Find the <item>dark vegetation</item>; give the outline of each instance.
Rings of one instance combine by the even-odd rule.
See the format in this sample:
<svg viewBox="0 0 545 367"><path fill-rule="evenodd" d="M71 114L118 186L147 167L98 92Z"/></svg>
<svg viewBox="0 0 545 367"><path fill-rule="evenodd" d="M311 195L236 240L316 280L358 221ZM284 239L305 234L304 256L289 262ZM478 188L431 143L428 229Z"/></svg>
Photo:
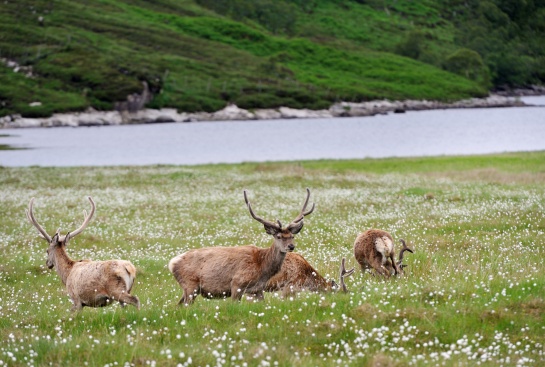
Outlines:
<svg viewBox="0 0 545 367"><path fill-rule="evenodd" d="M112 109L116 101L124 101L129 94L142 92L144 80L153 94L149 108L172 107L185 111L212 111L220 109L230 102L247 109L284 106L315 109L326 108L337 100L358 101L374 99L424 99L451 100L486 95L489 89L542 84L545 78L545 0L494 0L490 1L428 0L421 1L397 0L169 0L146 1L142 0L5 0L0 5L0 79L0 116L18 112L26 116L46 116L53 113L80 110L87 108ZM31 69L33 76L28 77L5 66L8 59ZM42 102L36 106L29 106L33 102Z"/></svg>

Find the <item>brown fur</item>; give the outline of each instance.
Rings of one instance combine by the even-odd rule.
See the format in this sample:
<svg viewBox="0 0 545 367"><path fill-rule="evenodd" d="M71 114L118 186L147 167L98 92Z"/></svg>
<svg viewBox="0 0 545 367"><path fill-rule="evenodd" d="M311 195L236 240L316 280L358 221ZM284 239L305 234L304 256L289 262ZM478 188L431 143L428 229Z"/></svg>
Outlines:
<svg viewBox="0 0 545 367"><path fill-rule="evenodd" d="M128 261L122 260L96 261L87 260L73 261L65 251L69 241L73 236L69 233L65 236L60 236L58 232L51 238L35 219L32 210L33 198L29 205L27 216L31 222L48 242L49 246L47 251L48 257L46 264L50 269L54 267L73 302L72 311L78 311L85 307L101 307L109 305L111 302L118 301L123 307L127 304L131 304L140 309L140 303L138 297L130 295L137 271L133 264ZM93 209L91 214L87 216L84 224L74 233L79 234L85 227L94 213L94 203L89 196Z"/></svg>
<svg viewBox="0 0 545 367"><path fill-rule="evenodd" d="M392 236L388 232L377 229L370 229L357 236L354 245L354 256L361 267L362 271L373 269L376 273L386 277L390 277L392 271L394 275L402 274L402 270L395 261L394 256L395 256L394 243Z"/></svg>
<svg viewBox="0 0 545 367"><path fill-rule="evenodd" d="M304 257L296 253L288 253L282 265L281 270L268 281L265 291L271 292L278 291L282 291L287 292L291 290L296 291L300 290L319 291L330 291L334 285L334 282L328 281L317 272Z"/></svg>
<svg viewBox="0 0 545 367"><path fill-rule="evenodd" d="M200 294L208 298L223 298L230 297L235 300L240 300L244 293L256 294L257 298L263 298L263 290L269 278L279 270L286 254L281 252L274 243L270 248L264 249L253 246L225 247L211 247L191 250L172 259L169 263L169 268L183 290L183 296L179 303L191 304L196 296Z"/></svg>
<svg viewBox="0 0 545 367"><path fill-rule="evenodd" d="M322 276L318 272L302 255L295 253L288 253L282 265L280 272L271 278L267 284L265 291L271 292L280 291L285 295L290 293L304 290L311 291L335 291L339 289L339 285L333 280L327 280ZM344 278L351 275L354 271L354 269L346 271L344 265L344 258L340 270L340 287L345 293L347 290L344 284Z"/></svg>
<svg viewBox="0 0 545 367"><path fill-rule="evenodd" d="M304 216L309 214L314 210L314 205L309 211L305 212L310 192L307 188L307 198L299 216L284 229L280 222L275 223L266 221L258 217L254 213L244 191L245 199L252 217L264 225L266 232L274 237L272 245L266 250L255 246L221 247L210 247L190 250L171 259L168 267L183 290L183 295L179 303L187 305L192 303L197 295L212 298L223 298L230 297L234 300L240 300L244 293L253 294L259 300L263 299L263 292L269 279L280 270L287 253L293 251L294 247L293 238L302 229Z"/></svg>

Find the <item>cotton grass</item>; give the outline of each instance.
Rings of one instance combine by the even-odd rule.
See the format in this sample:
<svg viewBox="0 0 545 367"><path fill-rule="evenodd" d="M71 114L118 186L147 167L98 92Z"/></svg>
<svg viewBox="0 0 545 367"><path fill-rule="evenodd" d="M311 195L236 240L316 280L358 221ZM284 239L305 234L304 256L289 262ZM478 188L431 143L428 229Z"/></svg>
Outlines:
<svg viewBox="0 0 545 367"><path fill-rule="evenodd" d="M517 184L517 173L502 172L509 183L489 181L470 172L422 174L417 172L381 175L363 172L364 160L350 169L308 168L298 163L193 167L0 169L0 249L3 259L0 269L0 365L164 366L305 366L309 365L508 366L537 366L545 363L544 287L545 187L527 178L534 173L525 171L523 182ZM264 302L198 299L192 307L175 307L182 293L166 266L170 258L189 249L209 246L270 245L270 239L248 213L241 190L248 189L262 218L285 221L292 218L305 188L310 187L316 207L296 241L296 248L324 277L337 278L341 259L346 256L348 268L356 265L351 248L358 233L373 227L389 231L395 239L405 238L416 253L405 256L406 276L386 281L358 271L346 280L350 294L302 292L294 295L266 294ZM71 258L101 260L120 258L130 260L139 268L133 293L143 302L141 311L115 306L99 309L86 308L76 315L69 312L71 304L56 273L45 268L46 246L23 214L31 197L36 197L35 214L50 233L60 226L65 232L80 225L87 195L93 196L98 210L88 228L69 245Z"/></svg>

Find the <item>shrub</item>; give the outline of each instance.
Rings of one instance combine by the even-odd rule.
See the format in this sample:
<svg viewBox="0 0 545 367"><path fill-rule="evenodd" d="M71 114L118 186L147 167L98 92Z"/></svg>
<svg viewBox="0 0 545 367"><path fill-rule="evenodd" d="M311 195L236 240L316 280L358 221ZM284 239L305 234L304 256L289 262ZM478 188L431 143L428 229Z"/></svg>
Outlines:
<svg viewBox="0 0 545 367"><path fill-rule="evenodd" d="M414 59L418 59L423 51L425 46L424 42L425 38L425 34L419 30L411 30L407 35L404 40L397 44L395 51L397 54Z"/></svg>
<svg viewBox="0 0 545 367"><path fill-rule="evenodd" d="M480 55L475 51L464 48L458 50L448 56L444 63L444 68L449 71L465 77L469 79L477 82L481 85L488 88L490 85L490 73L488 68L484 63Z"/></svg>

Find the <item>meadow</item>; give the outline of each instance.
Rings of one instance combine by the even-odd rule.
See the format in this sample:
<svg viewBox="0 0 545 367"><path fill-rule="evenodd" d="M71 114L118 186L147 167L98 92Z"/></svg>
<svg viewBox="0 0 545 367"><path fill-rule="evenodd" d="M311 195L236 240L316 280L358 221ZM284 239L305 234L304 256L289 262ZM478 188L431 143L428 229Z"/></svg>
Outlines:
<svg viewBox="0 0 545 367"><path fill-rule="evenodd" d="M0 168L0 365L12 366L490 366L537 366L545 364L545 262L545 152L480 156L269 163L250 163L231 165L70 168ZM183 292L167 269L169 259L191 248L253 244L265 248L272 242L261 225L252 219L244 203L243 190L247 188L254 212L267 220L291 221L299 212L308 186L316 206L296 240L296 249L326 278L337 278L341 258L347 257L347 267L357 266L351 251L354 239L363 230L374 227L389 231L395 239L404 238L415 252L405 256L405 276L385 281L359 270L346 281L349 294L303 292L283 298L280 294L266 293L264 302L197 299L191 307L176 306ZM47 244L24 216L30 199L35 196L34 214L50 234L60 227L62 233L77 228L83 219L82 210L89 210L88 194L94 198L98 208L88 228L71 242L68 251L72 258L102 260L120 258L132 261L139 271L133 293L139 297L143 308L113 306L70 313L71 303L57 274L45 266Z"/></svg>

